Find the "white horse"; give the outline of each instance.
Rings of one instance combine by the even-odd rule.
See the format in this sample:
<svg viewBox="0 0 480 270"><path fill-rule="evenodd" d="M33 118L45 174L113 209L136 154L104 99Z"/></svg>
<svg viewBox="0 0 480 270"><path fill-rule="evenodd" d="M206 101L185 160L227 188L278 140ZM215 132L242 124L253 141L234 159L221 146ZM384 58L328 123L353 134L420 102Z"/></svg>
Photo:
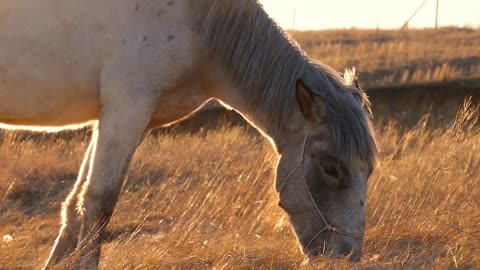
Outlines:
<svg viewBox="0 0 480 270"><path fill-rule="evenodd" d="M87 151L75 186L63 205L61 229L46 266L53 267L74 252L79 256L76 266L82 269L96 269L98 265L103 234L114 210L131 157L150 129L170 123L188 114L208 99L215 98L238 111L269 138L279 154L276 182L280 206L287 212L304 252L311 256L324 252L360 256L364 232L366 185L376 159L376 146L368 115L361 106L367 99L353 82L353 74L349 73L343 78L327 67L312 61L268 16L256 0L2 0L0 5L0 122L5 129L34 129L48 131L85 125L94 122L95 131Z"/></svg>

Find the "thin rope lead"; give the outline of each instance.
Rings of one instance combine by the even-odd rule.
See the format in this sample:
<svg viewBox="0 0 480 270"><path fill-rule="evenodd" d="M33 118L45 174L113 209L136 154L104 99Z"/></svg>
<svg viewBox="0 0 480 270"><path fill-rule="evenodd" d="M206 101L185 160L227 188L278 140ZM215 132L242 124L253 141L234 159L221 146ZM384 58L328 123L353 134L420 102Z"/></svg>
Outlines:
<svg viewBox="0 0 480 270"><path fill-rule="evenodd" d="M294 173L303 163L304 159L304 155L309 134L309 129L307 129L305 139L304 137L302 148L301 157L299 161L298 162L297 166L293 169L292 170L286 178L279 191L279 193L281 193L289 180ZM303 169L302 170L303 172Z"/></svg>

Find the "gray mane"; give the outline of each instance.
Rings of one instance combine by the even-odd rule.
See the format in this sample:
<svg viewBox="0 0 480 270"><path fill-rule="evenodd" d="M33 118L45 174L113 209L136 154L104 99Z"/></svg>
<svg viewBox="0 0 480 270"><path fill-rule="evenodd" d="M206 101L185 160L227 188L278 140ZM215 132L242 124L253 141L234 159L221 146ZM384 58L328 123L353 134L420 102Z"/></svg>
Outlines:
<svg viewBox="0 0 480 270"><path fill-rule="evenodd" d="M376 159L376 145L368 113L362 108L362 104L369 105L368 100L361 90L354 86L351 71L343 78L331 68L313 61L300 49L299 45L272 20L256 0L198 0L190 2L195 6L194 23L195 28L215 59L223 66L236 84L241 88L249 105L253 109L261 107L270 114L271 122L280 130L297 104L295 96L295 87L297 79L302 79L326 104L329 122L331 126L335 151L349 163L356 157L369 161L372 166ZM352 94L361 100L356 100Z"/></svg>

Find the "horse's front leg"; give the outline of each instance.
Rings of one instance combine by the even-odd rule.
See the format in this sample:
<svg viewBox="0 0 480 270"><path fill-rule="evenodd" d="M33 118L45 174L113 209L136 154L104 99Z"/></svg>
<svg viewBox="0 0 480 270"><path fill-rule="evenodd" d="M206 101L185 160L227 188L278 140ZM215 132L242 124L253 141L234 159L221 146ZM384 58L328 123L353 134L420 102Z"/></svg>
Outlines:
<svg viewBox="0 0 480 270"><path fill-rule="evenodd" d="M101 114L98 125L99 133L97 143L93 150L93 161L89 176L80 196L80 204L82 209L83 221L78 247L82 255L80 269L94 269L98 267L101 245L103 238L104 230L112 215L120 193L126 171L132 157L144 134L149 122L157 101L156 91L149 91L135 88L123 89L126 85L110 84L102 84L101 96L102 102Z"/></svg>
<svg viewBox="0 0 480 270"><path fill-rule="evenodd" d="M77 245L81 224L80 216L77 210L78 197L81 192L81 189L87 178L87 173L88 173L93 149L97 138L98 130L95 125L91 141L88 147L83 160L76 183L75 183L74 187L67 197L62 206L62 225L54 246L52 250L49 258L45 267L45 269L53 267L56 264L70 255L75 249Z"/></svg>
<svg viewBox="0 0 480 270"><path fill-rule="evenodd" d="M75 250L79 241L79 237L82 219L81 218L81 214L78 210L79 206L79 197L82 191L82 187L86 181L90 165L92 161L92 150L97 141L98 130L95 125L93 132L91 141L88 147L83 160L76 183L71 191L62 205L62 210L61 214L62 218L62 224L53 248L45 266L44 269L48 269L54 267L54 266L70 256ZM149 133L145 132L142 137L138 146L142 143Z"/></svg>

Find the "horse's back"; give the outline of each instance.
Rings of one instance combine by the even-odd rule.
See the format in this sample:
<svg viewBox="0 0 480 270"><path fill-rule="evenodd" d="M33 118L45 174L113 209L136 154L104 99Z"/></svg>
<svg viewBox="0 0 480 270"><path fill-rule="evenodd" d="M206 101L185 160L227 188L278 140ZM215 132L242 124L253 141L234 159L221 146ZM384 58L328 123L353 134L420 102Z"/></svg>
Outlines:
<svg viewBox="0 0 480 270"><path fill-rule="evenodd" d="M186 71L193 65L197 46L189 26L190 20L190 0L146 0L142 1L126 0L5 0L0 3L0 81L0 124L15 126L63 126L82 123L98 119L100 108L100 82L105 66L118 66L107 64L113 62L123 64L118 70L128 70L142 75L162 73L176 75Z"/></svg>
<svg viewBox="0 0 480 270"><path fill-rule="evenodd" d="M5 0L0 3L0 74L0 123L9 125L60 126L80 123L96 119L98 114L100 74L105 61L114 51L126 22L127 7L131 5L130 0L106 0L102 1L90 0L41 0Z"/></svg>

